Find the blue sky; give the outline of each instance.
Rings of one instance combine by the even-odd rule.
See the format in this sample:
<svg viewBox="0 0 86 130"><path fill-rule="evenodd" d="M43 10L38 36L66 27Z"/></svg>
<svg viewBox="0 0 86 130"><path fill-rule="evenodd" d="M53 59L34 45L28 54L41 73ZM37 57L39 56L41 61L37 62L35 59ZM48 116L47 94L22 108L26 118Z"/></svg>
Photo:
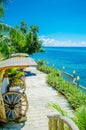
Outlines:
<svg viewBox="0 0 86 130"><path fill-rule="evenodd" d="M80 44L80 42L84 42L84 46L85 45L86 37L86 0L13 0L7 7L5 16L3 20L4 22L12 26L13 26L20 23L21 20L25 20L28 25L38 25L40 30L39 34L42 38L46 40L46 39L50 40L54 39L58 41L63 42L71 41L72 43L74 42L78 42L76 43Z"/></svg>

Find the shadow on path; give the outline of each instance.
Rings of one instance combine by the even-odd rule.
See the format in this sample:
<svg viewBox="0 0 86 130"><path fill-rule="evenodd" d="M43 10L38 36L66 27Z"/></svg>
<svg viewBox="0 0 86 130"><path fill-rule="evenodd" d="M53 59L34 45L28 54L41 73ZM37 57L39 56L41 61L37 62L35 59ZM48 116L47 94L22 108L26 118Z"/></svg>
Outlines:
<svg viewBox="0 0 86 130"><path fill-rule="evenodd" d="M36 73L33 73L29 71L25 71L25 75L26 77L31 76L36 76Z"/></svg>
<svg viewBox="0 0 86 130"><path fill-rule="evenodd" d="M25 122L19 123L12 122L6 123L1 123L0 121L0 130L21 130L21 127L22 129L25 125Z"/></svg>

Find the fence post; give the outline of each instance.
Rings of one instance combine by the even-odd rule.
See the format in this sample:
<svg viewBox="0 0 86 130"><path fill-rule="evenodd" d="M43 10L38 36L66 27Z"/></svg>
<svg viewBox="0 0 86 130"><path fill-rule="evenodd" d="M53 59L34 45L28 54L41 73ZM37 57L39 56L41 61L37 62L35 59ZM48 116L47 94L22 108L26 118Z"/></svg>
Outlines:
<svg viewBox="0 0 86 130"><path fill-rule="evenodd" d="M62 70L64 73L65 68L63 65Z"/></svg>
<svg viewBox="0 0 86 130"><path fill-rule="evenodd" d="M62 68L61 75L63 78L65 67L64 66Z"/></svg>
<svg viewBox="0 0 86 130"><path fill-rule="evenodd" d="M58 120L56 115L50 115L46 116L49 118L49 123L48 121L49 126L49 130L57 130L57 122Z"/></svg>
<svg viewBox="0 0 86 130"><path fill-rule="evenodd" d="M80 76L77 76L76 81L77 79L77 86L79 86L80 80Z"/></svg>
<svg viewBox="0 0 86 130"><path fill-rule="evenodd" d="M73 70L73 77L74 79L76 75L76 71L74 70Z"/></svg>
<svg viewBox="0 0 86 130"><path fill-rule="evenodd" d="M49 120L48 125L49 123L49 129L47 130L53 130L53 116L52 115L48 115Z"/></svg>
<svg viewBox="0 0 86 130"><path fill-rule="evenodd" d="M64 122L59 118L58 126L58 130L64 130Z"/></svg>

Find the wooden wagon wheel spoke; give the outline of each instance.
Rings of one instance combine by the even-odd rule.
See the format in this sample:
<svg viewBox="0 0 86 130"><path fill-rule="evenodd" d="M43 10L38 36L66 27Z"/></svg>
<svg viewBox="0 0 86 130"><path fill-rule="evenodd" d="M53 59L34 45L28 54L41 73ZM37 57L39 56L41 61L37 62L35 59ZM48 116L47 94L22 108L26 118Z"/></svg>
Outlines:
<svg viewBox="0 0 86 130"><path fill-rule="evenodd" d="M12 116L14 120L14 111L12 111Z"/></svg>
<svg viewBox="0 0 86 130"><path fill-rule="evenodd" d="M9 103L4 100L3 100L5 104L5 105L9 105Z"/></svg>
<svg viewBox="0 0 86 130"><path fill-rule="evenodd" d="M9 104L6 104L5 102L4 106L9 107Z"/></svg>
<svg viewBox="0 0 86 130"><path fill-rule="evenodd" d="M28 108L28 104L26 96L22 95L21 93L15 92L6 92L8 93L4 93L3 96L4 105L7 119L8 119L8 121L12 120L16 120L18 118L22 117L24 114L25 116Z"/></svg>
<svg viewBox="0 0 86 130"><path fill-rule="evenodd" d="M8 113L9 109L8 110L7 108L6 113Z"/></svg>
<svg viewBox="0 0 86 130"><path fill-rule="evenodd" d="M22 103L26 101L24 100L21 101Z"/></svg>
<svg viewBox="0 0 86 130"><path fill-rule="evenodd" d="M18 114L15 109L14 112L17 118Z"/></svg>
<svg viewBox="0 0 86 130"><path fill-rule="evenodd" d="M12 103L14 100L14 93L12 96Z"/></svg>
<svg viewBox="0 0 86 130"><path fill-rule="evenodd" d="M5 108L6 111L6 107L8 109L10 109L9 106L9 104L4 104Z"/></svg>
<svg viewBox="0 0 86 130"><path fill-rule="evenodd" d="M14 100L17 105L21 100L20 97L21 99L20 95L17 95L17 99L15 100Z"/></svg>
<svg viewBox="0 0 86 130"><path fill-rule="evenodd" d="M17 94L14 100L14 104L15 103L18 97Z"/></svg>
<svg viewBox="0 0 86 130"><path fill-rule="evenodd" d="M21 105L18 104L17 103L16 107L20 107ZM22 106L27 106L24 104L23 103Z"/></svg>
<svg viewBox="0 0 86 130"><path fill-rule="evenodd" d="M6 96L8 101L11 105L11 102L7 94Z"/></svg>
<svg viewBox="0 0 86 130"><path fill-rule="evenodd" d="M13 109L12 114L13 119L15 119L15 113Z"/></svg>
<svg viewBox="0 0 86 130"><path fill-rule="evenodd" d="M7 118L10 118L11 110L9 110L9 112L7 116L9 117Z"/></svg>
<svg viewBox="0 0 86 130"><path fill-rule="evenodd" d="M24 111L25 111L25 110L21 108L21 112ZM20 107L15 107L20 111L20 109L18 109Z"/></svg>
<svg viewBox="0 0 86 130"><path fill-rule="evenodd" d="M9 103L5 98L3 99L5 103L9 105Z"/></svg>
<svg viewBox="0 0 86 130"><path fill-rule="evenodd" d="M24 115L21 111L22 110L20 110L16 108L15 110L17 114L18 117L20 117Z"/></svg>

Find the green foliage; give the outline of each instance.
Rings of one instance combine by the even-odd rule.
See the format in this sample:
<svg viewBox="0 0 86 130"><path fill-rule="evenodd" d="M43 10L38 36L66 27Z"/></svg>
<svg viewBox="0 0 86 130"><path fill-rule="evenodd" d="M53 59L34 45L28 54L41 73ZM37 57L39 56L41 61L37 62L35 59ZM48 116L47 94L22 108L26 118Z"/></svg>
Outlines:
<svg viewBox="0 0 86 130"><path fill-rule="evenodd" d="M76 110L74 119L73 119L78 126L80 130L86 130L86 106L83 106L81 107Z"/></svg>
<svg viewBox="0 0 86 130"><path fill-rule="evenodd" d="M54 75L59 76L60 74L61 73L52 66L53 67L49 67L47 62L44 62L44 60L39 60L37 63L37 69L43 72L48 74L52 73Z"/></svg>
<svg viewBox="0 0 86 130"><path fill-rule="evenodd" d="M22 71L20 71L16 68L12 68L8 70L8 77L12 78L15 77L19 78L23 76L24 76L24 72Z"/></svg>
<svg viewBox="0 0 86 130"><path fill-rule="evenodd" d="M42 60L38 60L37 62L38 66L36 67L41 67L43 65L47 64L43 59Z"/></svg>
<svg viewBox="0 0 86 130"><path fill-rule="evenodd" d="M20 27L18 26L17 26L14 28L11 27L11 26L1 23L0 24L0 49L2 50L0 50L4 55L8 57L13 53L20 53L18 52L31 54L41 51L41 47L42 43L38 38L38 27L36 26L31 26L29 30L28 29L28 28L27 24L23 21L21 21L21 23ZM2 35L3 32L3 37ZM5 50L6 47L6 52ZM4 36L5 35L7 36Z"/></svg>
<svg viewBox="0 0 86 130"><path fill-rule="evenodd" d="M75 109L81 107L79 106L85 105L86 107L86 95L81 91L80 90L80 89L76 87L76 86L71 84L66 81L63 80L60 76L58 77L52 74L49 74L47 80L47 81L51 86L55 87L58 91L64 95L65 95L65 96L69 102L71 106Z"/></svg>
<svg viewBox="0 0 86 130"><path fill-rule="evenodd" d="M14 86L18 86L23 87L24 86L24 82L22 78L24 76L24 72L19 70L16 68L12 68L8 70L8 75L10 82L9 87L12 86L10 87Z"/></svg>
<svg viewBox="0 0 86 130"><path fill-rule="evenodd" d="M38 33L37 35L38 31L38 27L36 26L31 26L29 30L28 29L28 25L23 21L22 20L20 26L16 26L14 31L14 29L12 29L8 32L10 32L9 35L11 39L11 44L13 49L14 48L13 52L14 50L14 52L18 52L32 54L40 51L41 50L41 46L42 42L38 39Z"/></svg>
<svg viewBox="0 0 86 130"><path fill-rule="evenodd" d="M5 11L6 6L10 0L0 0L0 17L3 17L5 12L4 9Z"/></svg>
<svg viewBox="0 0 86 130"><path fill-rule="evenodd" d="M4 10L2 5L0 3L0 17L3 17L4 15Z"/></svg>
<svg viewBox="0 0 86 130"><path fill-rule="evenodd" d="M69 114L60 107L60 106L54 103L48 103L48 107L52 109L57 110L61 115L66 116Z"/></svg>
<svg viewBox="0 0 86 130"><path fill-rule="evenodd" d="M16 76L18 72L17 73L17 68L12 68L8 70L8 77L11 78Z"/></svg>
<svg viewBox="0 0 86 130"><path fill-rule="evenodd" d="M6 59L7 58L11 55L11 50L10 43L9 45L10 39L8 37L4 37L3 34L0 38L0 51Z"/></svg>
<svg viewBox="0 0 86 130"><path fill-rule="evenodd" d="M62 79L61 75L60 77L60 72L53 67L51 67L47 66L45 62L43 60L39 60L41 61L38 61L38 67L37 67L39 70L44 72L48 74L47 79L47 83L51 86L52 86L56 89L67 98L68 101L73 108L76 109L83 105L86 106L86 94L81 91L78 87L72 84L71 84L68 82Z"/></svg>
<svg viewBox="0 0 86 130"><path fill-rule="evenodd" d="M2 53L0 51L0 61L4 59L4 57Z"/></svg>
<svg viewBox="0 0 86 130"><path fill-rule="evenodd" d="M11 79L10 82L10 86L20 86L20 87L24 85L23 81L20 79L15 77Z"/></svg>
<svg viewBox="0 0 86 130"><path fill-rule="evenodd" d="M28 26L23 20L20 22L21 26L20 24L20 29L22 32L22 33L26 34L28 30Z"/></svg>
<svg viewBox="0 0 86 130"><path fill-rule="evenodd" d="M26 36L26 40L25 51L30 54L32 54L40 51L41 49L42 42L38 39L38 34L37 36L38 30L38 26L30 26L30 30L28 34Z"/></svg>
<svg viewBox="0 0 86 130"><path fill-rule="evenodd" d="M42 43L38 38L38 34L39 30L38 26L32 25L31 24L29 31L28 29L28 25L23 21L21 21L20 26L17 26L14 28L8 25L4 24L0 22L0 36L1 36L2 31L4 35L8 37L7 38L9 37L10 41L9 42L10 46L7 44L8 42L7 43L5 39L3 42L0 42L1 46L0 44L0 49L1 53L5 56L7 56L7 59L10 55L10 54L19 52L24 53L32 54L38 52L42 50L41 46L42 44ZM3 17L4 15L4 10L7 4L10 0L0 0L0 17ZM2 41L2 37L0 37L0 41L1 39Z"/></svg>

